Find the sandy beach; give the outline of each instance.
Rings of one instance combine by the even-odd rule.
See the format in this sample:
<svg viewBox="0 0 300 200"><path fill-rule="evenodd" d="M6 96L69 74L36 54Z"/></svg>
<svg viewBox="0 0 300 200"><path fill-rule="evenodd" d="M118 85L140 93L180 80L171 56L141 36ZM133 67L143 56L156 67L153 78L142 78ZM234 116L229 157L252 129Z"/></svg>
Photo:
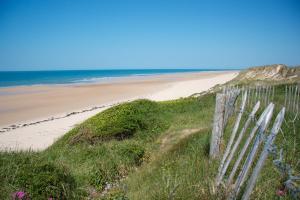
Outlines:
<svg viewBox="0 0 300 200"><path fill-rule="evenodd" d="M132 77L122 78L100 83L89 84L55 85L21 86L17 87L0 88L0 150L42 150L48 147L60 137L79 123L101 111L121 102L129 101L141 98L145 98L158 101L175 99L189 96L195 93L201 92L209 89L217 84L222 84L234 78L239 73L236 71L227 71L225 72L213 72L183 73L163 75Z"/></svg>

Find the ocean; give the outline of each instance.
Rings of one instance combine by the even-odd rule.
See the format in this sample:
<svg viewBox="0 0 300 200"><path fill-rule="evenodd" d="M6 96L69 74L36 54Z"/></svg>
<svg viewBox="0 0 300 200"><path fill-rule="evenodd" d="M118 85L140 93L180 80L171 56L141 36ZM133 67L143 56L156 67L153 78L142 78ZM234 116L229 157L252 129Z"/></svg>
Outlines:
<svg viewBox="0 0 300 200"><path fill-rule="evenodd" d="M35 85L61 84L86 83L100 82L101 81L119 77L139 76L143 76L164 74L191 72L217 71L224 71L224 69L220 70L204 69L123 69L121 70L68 70L46 71L0 71L0 87L22 86Z"/></svg>

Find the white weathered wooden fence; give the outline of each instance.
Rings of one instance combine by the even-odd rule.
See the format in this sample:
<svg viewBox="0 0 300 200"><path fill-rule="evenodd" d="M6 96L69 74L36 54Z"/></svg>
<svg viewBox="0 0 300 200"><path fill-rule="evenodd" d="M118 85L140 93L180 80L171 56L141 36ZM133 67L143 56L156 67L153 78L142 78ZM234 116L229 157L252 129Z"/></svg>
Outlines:
<svg viewBox="0 0 300 200"><path fill-rule="evenodd" d="M247 187L242 197L243 200L249 199L251 193L255 185L257 178L268 155L268 150L273 143L280 128L285 115L285 107L283 107L277 116L270 134L267 136L266 130L271 121L273 114L275 105L272 102L274 98L275 88L272 86L265 86L247 87L239 88L235 86L231 86L223 89L223 92L217 95L212 137L210 154L212 158L219 158L221 154L220 147L225 127L229 117L233 114L238 95L242 93L239 107L235 123L224 153L222 157L215 182L217 187L222 183L229 191L228 199L236 199L240 195L241 189L247 182ZM296 105L299 100L299 89L296 87L292 89L286 88L287 92L284 105L289 105L293 108L297 107ZM241 129L237 135L241 123L241 119L244 114L247 106L251 111ZM255 120L255 115L259 108L265 106L266 107L260 116L256 122ZM247 137L246 133L251 123L254 123L254 126ZM254 160L259 157L256 165L251 173L251 171ZM230 172L228 168L231 163L234 165ZM263 152L259 151L261 145L264 145ZM241 142L244 137L245 142L241 147ZM226 115L226 109L234 109L228 111ZM240 148L241 150L238 154L237 149ZM234 157L238 158L232 163ZM247 151L248 153L245 160L244 159ZM291 98L289 94L294 94ZM288 103L290 99L292 99L291 103ZM222 131L221 133L217 133L217 131ZM237 178L235 180L236 174L238 174ZM230 99L230 103L226 102ZM267 137L267 141L263 139Z"/></svg>
<svg viewBox="0 0 300 200"><path fill-rule="evenodd" d="M238 86L230 85L228 86L224 86L223 89L223 94L227 94L231 93L235 90L239 90L243 97L246 91L247 93L246 109L252 108L259 100L261 105L262 106L267 106L269 103L274 101L274 94L276 93L275 88L275 86L271 85L267 85L245 86ZM299 84L294 84L286 85L285 88L285 93L283 102L280 103L280 105L285 107L286 108L286 112L292 112L299 111L300 107L300 84L298 83Z"/></svg>
<svg viewBox="0 0 300 200"><path fill-rule="evenodd" d="M229 117L234 113L235 103L238 96L241 90L233 88L235 89L227 90L223 90L223 93L217 93L216 96L216 104L214 116L212 135L212 137L210 145L210 156L211 158L215 158L219 157L220 153L220 147L222 140L225 126L226 126Z"/></svg>
<svg viewBox="0 0 300 200"><path fill-rule="evenodd" d="M274 98L275 88L274 86L266 85L259 85L257 86L246 86L242 88L242 91L247 91L248 95L249 93L247 100L247 108L252 108L257 101L260 101L261 105L264 106L268 105L269 103L273 101Z"/></svg>
<svg viewBox="0 0 300 200"><path fill-rule="evenodd" d="M269 151L279 131L281 126L284 119L285 112L285 108L283 107L277 116L273 125L271 132L268 136L266 141L262 152L259 158L251 176L247 184L246 190L245 191L242 197L242 200L248 200L250 197L252 190L253 190L259 174L269 154Z"/></svg>
<svg viewBox="0 0 300 200"><path fill-rule="evenodd" d="M285 97L284 106L285 106L287 111L292 112L298 112L299 110L300 104L299 106L300 89L300 85L288 85L290 86L285 86Z"/></svg>

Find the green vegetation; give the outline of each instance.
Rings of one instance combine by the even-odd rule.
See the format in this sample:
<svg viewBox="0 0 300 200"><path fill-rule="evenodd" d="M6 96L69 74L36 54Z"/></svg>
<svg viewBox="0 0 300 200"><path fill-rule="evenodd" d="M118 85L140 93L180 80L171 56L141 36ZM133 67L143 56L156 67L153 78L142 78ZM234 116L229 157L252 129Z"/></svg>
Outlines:
<svg viewBox="0 0 300 200"><path fill-rule="evenodd" d="M45 151L37 153L33 152L22 152L16 153L4 152L0 153L0 199L10 199L13 192L24 191L33 199L46 199L50 197L57 199L82 199L86 198L99 199L216 199L224 197L226 191L216 192L213 183L218 167L218 161L210 161L208 157L209 145L215 100L215 94L207 94L200 97L194 97L157 103L147 100L139 100L114 107L96 115L72 130ZM282 130L276 141L277 145L283 148L286 162L290 164L296 172L300 171L299 159L300 151L300 122L291 123L293 113L288 113ZM251 198L256 199L276 199L276 191L281 185L284 179L272 164L272 159L270 156ZM277 114L284 99L284 86L277 86L275 100ZM231 117L225 132L225 142L229 137L235 118ZM290 199L290 195L286 195L281 199Z"/></svg>
<svg viewBox="0 0 300 200"><path fill-rule="evenodd" d="M127 196L131 199L223 199L226 192L223 187L218 191L222 191L217 193L214 187L214 181L219 165L218 161L210 161L208 155L211 129L207 130L202 130L197 133L180 141L175 145L170 150L154 161L141 167L137 172L131 174L126 180L124 184L127 185ZM295 113L287 112L286 119L282 127L282 131L277 137L276 141L277 147L283 149L286 164L290 164L295 171L299 176L300 168L299 162L300 156L300 146L299 148L300 136L299 132L300 128L299 118L294 124L291 120L295 117ZM280 199L276 194L276 190L280 189L286 177L281 175L272 162L275 158L270 156L261 174L251 198L254 199ZM276 86L276 95L274 99L276 107L273 118L274 119L284 103L284 85ZM224 139L228 140L236 117L231 117L225 132ZM290 195L286 194L282 199L292 199ZM257 116L264 110L261 108ZM250 112L249 107L246 113ZM243 119L245 122L246 114ZM253 125L247 132L248 134ZM233 164L229 167L232 168Z"/></svg>
<svg viewBox="0 0 300 200"><path fill-rule="evenodd" d="M31 199L46 199L50 198L61 199L72 198L76 196L75 192L76 184L75 180L69 172L66 167L59 164L55 164L46 160L41 158L38 154L29 152L20 153L1 154L0 163L1 169L0 173L1 193L0 195L1 199L9 199L9 194L18 191L25 191L30 194Z"/></svg>
<svg viewBox="0 0 300 200"><path fill-rule="evenodd" d="M127 103L120 105L116 106L101 113L89 119L84 123L74 130L74 137L71 138L70 142L74 144L80 142L87 142L91 144L94 144L100 141L104 141L113 139L122 140L133 136L138 132L152 130L154 132L158 132L164 129L165 125L160 116L159 107L157 103L147 100L138 100L131 103Z"/></svg>

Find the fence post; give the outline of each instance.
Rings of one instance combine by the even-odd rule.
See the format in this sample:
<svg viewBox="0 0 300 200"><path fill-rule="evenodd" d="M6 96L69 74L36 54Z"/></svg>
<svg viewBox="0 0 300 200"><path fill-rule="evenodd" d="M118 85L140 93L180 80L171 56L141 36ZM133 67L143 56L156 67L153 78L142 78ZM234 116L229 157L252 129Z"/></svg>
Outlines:
<svg viewBox="0 0 300 200"><path fill-rule="evenodd" d="M274 101L275 88L276 87L272 86L272 101Z"/></svg>
<svg viewBox="0 0 300 200"><path fill-rule="evenodd" d="M292 95L292 86L289 86L289 90L288 99L288 104L287 109L289 112L291 103Z"/></svg>
<svg viewBox="0 0 300 200"><path fill-rule="evenodd" d="M234 106L237 98L240 92L241 91L237 90L234 89L230 91L229 92L226 96L225 110L224 119L224 127L225 127L228 121L228 118L233 114L234 110Z"/></svg>
<svg viewBox="0 0 300 200"><path fill-rule="evenodd" d="M295 88L294 97L292 110L295 111L296 107L297 94L298 90L298 86L295 86Z"/></svg>
<svg viewBox="0 0 300 200"><path fill-rule="evenodd" d="M287 84L285 87L285 95L284 106L287 107L287 92L288 94Z"/></svg>
<svg viewBox="0 0 300 200"><path fill-rule="evenodd" d="M252 101L251 103L252 92L250 86L248 92L247 105L248 103L247 107L251 108L251 105Z"/></svg>
<svg viewBox="0 0 300 200"><path fill-rule="evenodd" d="M219 156L220 152L220 148L221 140L223 135L224 127L224 117L225 105L226 95L224 94L219 93L217 94L216 95L216 103L214 117L212 135L210 145L210 153L209 153L211 158L215 158Z"/></svg>
<svg viewBox="0 0 300 200"><path fill-rule="evenodd" d="M300 90L300 86L296 86L298 87L298 91L296 101L296 109L298 113L299 110L299 98Z"/></svg>

